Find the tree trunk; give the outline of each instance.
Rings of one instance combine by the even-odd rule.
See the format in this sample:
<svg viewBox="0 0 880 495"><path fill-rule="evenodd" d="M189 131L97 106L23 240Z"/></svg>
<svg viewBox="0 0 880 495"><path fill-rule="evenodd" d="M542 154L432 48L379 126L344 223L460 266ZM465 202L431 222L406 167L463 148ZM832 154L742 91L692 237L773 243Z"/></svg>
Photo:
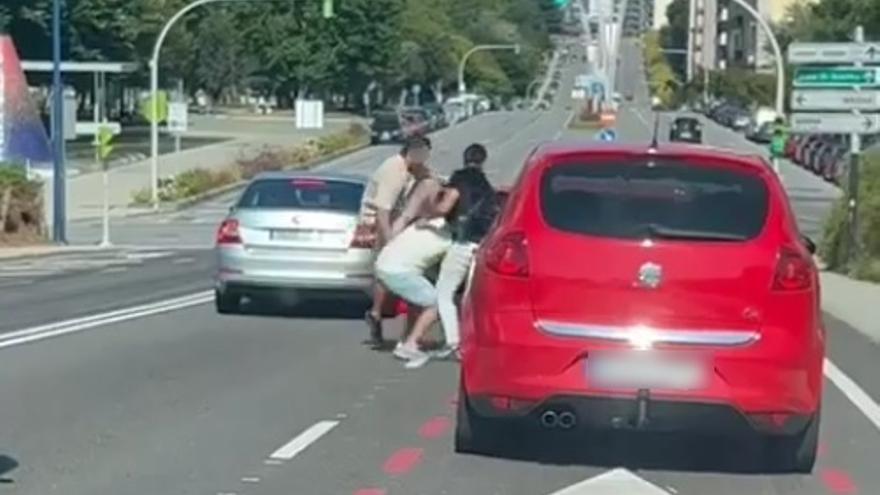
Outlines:
<svg viewBox="0 0 880 495"><path fill-rule="evenodd" d="M0 233L4 233L6 229L7 222L10 206L12 195L12 187L7 187L3 192L2 197L0 197Z"/></svg>

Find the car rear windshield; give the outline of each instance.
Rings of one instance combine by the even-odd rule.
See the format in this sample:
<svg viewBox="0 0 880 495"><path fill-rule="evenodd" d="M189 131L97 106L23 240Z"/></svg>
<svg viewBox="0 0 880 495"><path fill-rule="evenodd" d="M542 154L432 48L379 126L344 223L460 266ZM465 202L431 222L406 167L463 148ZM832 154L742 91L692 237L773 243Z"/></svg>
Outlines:
<svg viewBox="0 0 880 495"><path fill-rule="evenodd" d="M395 113L382 113L380 114L375 114L374 119L374 124L382 126L399 126L399 116Z"/></svg>
<svg viewBox="0 0 880 495"><path fill-rule="evenodd" d="M765 224L768 208L768 190L762 178L754 173L718 166L704 166L672 160L648 162L615 162L588 164L560 164L550 167L543 175L541 185L541 212L550 226L563 231L601 237L628 239L658 238L702 241L743 241L757 237Z"/></svg>
<svg viewBox="0 0 880 495"><path fill-rule="evenodd" d="M238 208L273 208L296 209L325 210L347 212L355 212L359 211L364 188L363 184L347 181L306 178L260 179L251 184L240 199Z"/></svg>

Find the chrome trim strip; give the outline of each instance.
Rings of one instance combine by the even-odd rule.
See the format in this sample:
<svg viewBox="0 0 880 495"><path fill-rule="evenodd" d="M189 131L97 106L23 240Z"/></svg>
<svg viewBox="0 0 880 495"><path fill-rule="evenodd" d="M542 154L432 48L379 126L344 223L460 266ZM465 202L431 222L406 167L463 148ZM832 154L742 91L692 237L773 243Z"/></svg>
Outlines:
<svg viewBox="0 0 880 495"><path fill-rule="evenodd" d="M745 330L687 330L646 328L649 332L647 336L652 344L669 344L699 346L741 347L750 345L760 340L760 332ZM586 338L606 341L637 344L640 339L634 337L634 333L639 328L574 323L546 320L538 320L535 324L536 328L546 333L558 336Z"/></svg>

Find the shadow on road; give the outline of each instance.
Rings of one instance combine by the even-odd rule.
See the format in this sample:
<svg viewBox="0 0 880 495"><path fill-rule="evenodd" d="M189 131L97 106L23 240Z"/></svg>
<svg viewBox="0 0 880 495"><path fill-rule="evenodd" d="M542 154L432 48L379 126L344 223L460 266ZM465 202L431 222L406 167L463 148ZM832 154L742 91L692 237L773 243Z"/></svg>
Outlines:
<svg viewBox="0 0 880 495"><path fill-rule="evenodd" d="M11 477L7 476L8 474L19 466L18 462L14 459L8 456L4 455L0 455L0 483L7 484L15 482Z"/></svg>
<svg viewBox="0 0 880 495"><path fill-rule="evenodd" d="M283 318L345 319L355 319L362 320L365 312L369 305L368 300L360 301L356 299L348 300L333 300L321 298L294 300L287 300L277 297L266 297L247 301L241 306L241 315Z"/></svg>
<svg viewBox="0 0 880 495"><path fill-rule="evenodd" d="M582 465L608 467L625 467L630 469L751 474L768 473L767 468L762 464L763 456L757 442L704 436L683 436L678 434L613 432L609 433L565 432L541 432L530 430L493 453L502 458L556 465Z"/></svg>

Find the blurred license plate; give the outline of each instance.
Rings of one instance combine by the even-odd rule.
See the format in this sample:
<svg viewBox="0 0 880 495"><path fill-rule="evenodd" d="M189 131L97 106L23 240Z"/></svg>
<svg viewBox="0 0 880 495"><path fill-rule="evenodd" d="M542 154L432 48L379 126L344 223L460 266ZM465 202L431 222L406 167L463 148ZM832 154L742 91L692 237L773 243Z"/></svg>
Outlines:
<svg viewBox="0 0 880 495"><path fill-rule="evenodd" d="M319 242L323 240L322 232L311 230L271 230L270 234L271 240L293 242Z"/></svg>
<svg viewBox="0 0 880 495"><path fill-rule="evenodd" d="M691 355L679 355L666 353L644 352L623 352L621 353L601 353L591 355L587 360L587 373L591 384L601 388L654 389L691 390L706 387L707 367L705 361Z"/></svg>
<svg viewBox="0 0 880 495"><path fill-rule="evenodd" d="M686 138L692 138L692 134L690 132L686 131L682 131L681 133L681 137Z"/></svg>

